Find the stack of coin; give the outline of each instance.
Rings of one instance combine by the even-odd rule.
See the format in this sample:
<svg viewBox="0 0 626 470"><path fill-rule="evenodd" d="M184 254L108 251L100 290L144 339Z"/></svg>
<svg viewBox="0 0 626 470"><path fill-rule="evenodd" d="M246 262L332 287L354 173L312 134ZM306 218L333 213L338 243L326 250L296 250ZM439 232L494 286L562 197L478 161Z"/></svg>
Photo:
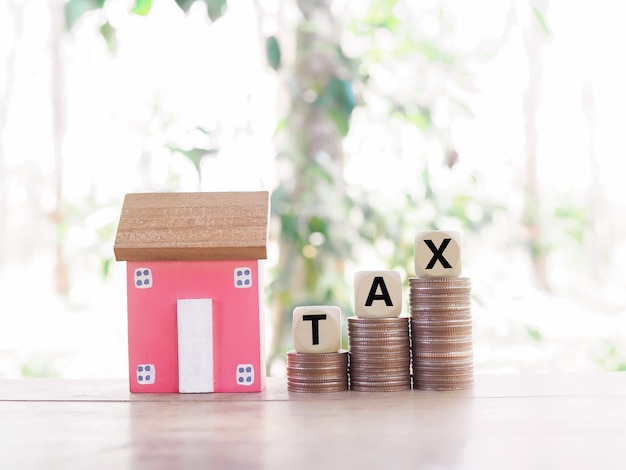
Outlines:
<svg viewBox="0 0 626 470"><path fill-rule="evenodd" d="M470 297L471 287L470 279L466 277L443 277L417 278L409 278L410 290L411 331L414 387L423 390L458 390L472 388L474 382L473 363L471 301Z"/></svg>
<svg viewBox="0 0 626 470"><path fill-rule="evenodd" d="M311 353L299 353L294 350L287 353L287 381L288 391L295 392L338 392L348 390L348 352L344 350L337 352L309 354Z"/></svg>
<svg viewBox="0 0 626 470"><path fill-rule="evenodd" d="M394 391L407 390L411 388L411 379L410 368L411 364L409 330L409 318L405 317L387 318L365 318L349 317L348 322L348 331L350 347L350 379L351 389L357 391Z"/></svg>

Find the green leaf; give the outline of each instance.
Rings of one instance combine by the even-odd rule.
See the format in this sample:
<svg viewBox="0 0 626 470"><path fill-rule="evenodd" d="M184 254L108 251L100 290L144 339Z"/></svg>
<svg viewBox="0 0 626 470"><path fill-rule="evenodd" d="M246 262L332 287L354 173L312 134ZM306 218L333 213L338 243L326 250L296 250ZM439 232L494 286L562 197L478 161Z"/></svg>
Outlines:
<svg viewBox="0 0 626 470"><path fill-rule="evenodd" d="M330 84L333 91L334 100L337 106L344 115L349 118L355 106L355 98L349 81L333 78Z"/></svg>
<svg viewBox="0 0 626 470"><path fill-rule="evenodd" d="M205 4L207 11L208 16L210 17L211 21L215 22L218 19L225 13L227 5L227 0L175 0L176 4L186 13L187 13L193 4L197 1L201 1Z"/></svg>
<svg viewBox="0 0 626 470"><path fill-rule="evenodd" d="M206 4L208 16L209 16L212 22L214 22L218 19L225 13L227 5L227 0L204 0Z"/></svg>
<svg viewBox="0 0 626 470"><path fill-rule="evenodd" d="M327 237L328 235L328 225L326 221L319 216L315 215L309 219L308 224L308 228L310 233L318 232L322 234Z"/></svg>
<svg viewBox="0 0 626 470"><path fill-rule="evenodd" d="M398 2L397 0L384 0L380 1L370 2L371 6L366 18L364 20L364 24L379 28L384 28L393 31L402 23L396 15L395 15L393 10Z"/></svg>
<svg viewBox="0 0 626 470"><path fill-rule="evenodd" d="M287 118L283 118L278 122L274 131L274 135L278 134L284 130L285 129L286 129L288 123L288 119Z"/></svg>
<svg viewBox="0 0 626 470"><path fill-rule="evenodd" d="M541 342L543 338L541 332L537 329L527 325L525 325L525 326L527 333L531 339L535 342Z"/></svg>
<svg viewBox="0 0 626 470"><path fill-rule="evenodd" d="M109 277L111 265L113 260L112 258L107 258L105 259L101 259L101 274L103 279L107 279Z"/></svg>
<svg viewBox="0 0 626 470"><path fill-rule="evenodd" d="M115 52L117 48L117 39L116 30L107 20L100 28L100 33L104 39L110 52Z"/></svg>
<svg viewBox="0 0 626 470"><path fill-rule="evenodd" d="M135 0L134 6L132 10L131 9L132 13L142 16L143 16L147 15L150 11L152 6L152 0Z"/></svg>
<svg viewBox="0 0 626 470"><path fill-rule="evenodd" d="M328 115L334 123L342 136L348 135L349 127L349 122L351 114L355 106L355 98L349 81L333 77L321 91L313 105L319 107L328 109Z"/></svg>
<svg viewBox="0 0 626 470"><path fill-rule="evenodd" d="M412 109L408 110L404 109L395 110L390 114L394 117L398 117L415 126L422 131L427 131L433 129L432 114L430 109L419 105Z"/></svg>
<svg viewBox="0 0 626 470"><path fill-rule="evenodd" d="M102 8L106 0L69 0L65 5L65 25L67 30L71 30L82 17L86 13L90 11Z"/></svg>
<svg viewBox="0 0 626 470"><path fill-rule="evenodd" d="M453 65L457 59L451 54L443 50L437 42L433 41L424 40L414 44L408 44L409 47L423 55L429 62L440 62L447 65Z"/></svg>
<svg viewBox="0 0 626 470"><path fill-rule="evenodd" d="M201 164L203 159L208 156L217 154L219 150L215 148L200 148L184 149L177 147L169 146L170 151L180 153L192 162L199 176L201 175Z"/></svg>
<svg viewBox="0 0 626 470"><path fill-rule="evenodd" d="M266 50L267 58L268 62L272 69L276 71L279 69L281 61L281 52L279 44L277 38L274 36L269 36L266 41Z"/></svg>
<svg viewBox="0 0 626 470"><path fill-rule="evenodd" d="M175 2L181 10L186 13L188 12L191 6L196 0L175 0Z"/></svg>
<svg viewBox="0 0 626 470"><path fill-rule="evenodd" d="M541 27L543 31L547 36L551 36L551 33L544 15L543 14L540 9L534 6L532 6L532 10L535 18Z"/></svg>
<svg viewBox="0 0 626 470"><path fill-rule="evenodd" d="M333 177L329 170L321 165L317 164L310 164L307 168L307 176L311 176L313 180L317 179L322 180L329 184L333 184L334 182Z"/></svg>
<svg viewBox="0 0 626 470"><path fill-rule="evenodd" d="M331 119L335 124L338 130L342 137L344 137L348 134L349 128L349 119L344 113L340 112L336 109L329 109L328 114Z"/></svg>

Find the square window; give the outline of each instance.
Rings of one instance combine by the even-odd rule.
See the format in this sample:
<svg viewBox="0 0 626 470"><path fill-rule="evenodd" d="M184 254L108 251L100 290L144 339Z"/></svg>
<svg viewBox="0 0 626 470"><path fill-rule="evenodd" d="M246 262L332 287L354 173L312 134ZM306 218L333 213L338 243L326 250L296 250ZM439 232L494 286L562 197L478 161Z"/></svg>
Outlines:
<svg viewBox="0 0 626 470"><path fill-rule="evenodd" d="M155 383L156 372L154 364L139 364L137 367L137 372L136 377L139 385L147 385Z"/></svg>
<svg viewBox="0 0 626 470"><path fill-rule="evenodd" d="M139 268L135 270L133 282L136 288L143 289L151 288L153 284L152 274L150 268Z"/></svg>
<svg viewBox="0 0 626 470"><path fill-rule="evenodd" d="M234 288L248 288L252 287L252 269L248 267L241 267L239 268L235 268L234 273Z"/></svg>
<svg viewBox="0 0 626 470"><path fill-rule="evenodd" d="M240 364L237 366L236 377L236 381L238 385L249 386L253 384L255 379L254 375L254 368L252 364Z"/></svg>

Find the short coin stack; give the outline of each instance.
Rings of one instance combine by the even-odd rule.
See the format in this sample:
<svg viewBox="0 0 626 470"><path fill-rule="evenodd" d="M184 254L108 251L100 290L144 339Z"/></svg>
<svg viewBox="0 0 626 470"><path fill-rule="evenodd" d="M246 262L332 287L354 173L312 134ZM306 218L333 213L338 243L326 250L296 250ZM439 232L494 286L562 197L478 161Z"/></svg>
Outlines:
<svg viewBox="0 0 626 470"><path fill-rule="evenodd" d="M465 277L433 277L429 278L409 278L410 290L411 331L413 360L413 379L415 388L426 390L456 390L472 388L474 382L473 364L471 304L470 296L471 288L470 278Z"/></svg>
<svg viewBox="0 0 626 470"><path fill-rule="evenodd" d="M348 352L344 350L337 352L309 354L311 353L299 353L294 350L287 353L287 386L289 391L294 392L335 392L346 391L348 388Z"/></svg>
<svg viewBox="0 0 626 470"><path fill-rule="evenodd" d="M348 331L350 346L350 379L351 389L356 391L385 392L407 390L411 388L411 382L410 367L411 363L409 331L409 318L405 317L389 318L365 318L349 317L348 322Z"/></svg>
<svg viewBox="0 0 626 470"><path fill-rule="evenodd" d="M302 306L294 309L293 314L292 330L295 350L287 352L287 376L288 390L292 392L336 392L348 390L348 352L341 349L341 309L336 306Z"/></svg>

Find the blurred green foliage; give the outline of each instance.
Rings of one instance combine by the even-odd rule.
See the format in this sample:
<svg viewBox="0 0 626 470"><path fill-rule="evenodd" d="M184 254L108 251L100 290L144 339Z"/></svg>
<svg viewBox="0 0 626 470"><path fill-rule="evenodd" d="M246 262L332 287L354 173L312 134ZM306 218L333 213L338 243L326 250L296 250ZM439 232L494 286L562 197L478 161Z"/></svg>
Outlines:
<svg viewBox="0 0 626 470"><path fill-rule="evenodd" d="M469 231L475 232L490 224L499 205L484 199L480 191L480 179L472 174L462 188L449 188L444 195L432 187L433 158L420 149L414 157L423 160L421 173L415 175L415 190L404 194L396 188L389 188L397 200L394 204L381 206L378 195L356 184L348 184L344 177L345 163L360 156L344 154L342 141L351 131L353 113L357 107L368 110L369 101L383 101L387 106L372 114L372 119L388 125L417 129L424 137L440 143L449 152L439 164L452 171L459 158L450 139L449 123L456 117L470 115L471 111L458 91L472 84L466 65L473 58L454 49L446 39L453 29L444 7L438 4L425 13L440 23L437 36L424 34L408 0L372 0L354 17L338 18L332 10L331 2L305 1L295 3L301 14L290 23L281 25L281 33L265 37L265 59L289 90L289 106L276 128L277 163L283 175L272 195L272 232L280 247L280 260L270 279L268 303L272 306L274 318L273 344L269 363L291 347L289 328L292 310L297 304L338 304L346 314L350 314L352 301L346 278L346 263L357 262L363 250L372 251L388 268L401 270L405 274L412 272L413 234L417 228L439 228L453 218ZM115 51L116 32L106 17L105 0L69 0L66 4L66 27L72 29L86 13L102 10L100 33L111 51ZM165 143L171 152L182 155L191 162L201 181L203 160L220 152L211 138L212 130L203 130L207 137L207 146L188 146L183 142ZM185 13L197 2L204 4L211 21L216 21L229 10L227 0L174 0ZM153 0L135 0L128 10L131 14L150 15ZM404 81L391 88L382 86L376 77L381 69L391 76L402 76ZM350 56L343 50L346 33L352 40L366 45L358 56ZM286 62L280 40L294 40L295 55ZM102 260L102 275L107 276L112 259ZM436 124L434 114L446 115L445 124ZM112 237L111 224L102 228L104 237ZM381 34L386 35L387 41L380 42ZM392 250L381 241L391 242Z"/></svg>
<svg viewBox="0 0 626 470"><path fill-rule="evenodd" d="M538 22L543 32L548 36L552 35L549 27L545 16L543 11L539 8L535 6L532 6L531 9L535 19Z"/></svg>
<svg viewBox="0 0 626 470"><path fill-rule="evenodd" d="M532 327L528 325L525 325L525 328L528 335L531 340L536 343L541 343L539 342L543 341L543 336L539 329Z"/></svg>
<svg viewBox="0 0 626 470"><path fill-rule="evenodd" d="M65 19L66 27L68 30L73 28L84 15L89 12L94 10L101 9L104 5L106 0L68 0L65 6Z"/></svg>
<svg viewBox="0 0 626 470"><path fill-rule="evenodd" d="M58 371L54 370L48 362L44 360L33 360L22 365L20 371L21 377L26 378L54 378L59 377Z"/></svg>
<svg viewBox="0 0 626 470"><path fill-rule="evenodd" d="M346 161L360 156L343 154L341 141L351 130L351 118L355 107L368 107L368 99L387 102L386 114L372 115L380 124L414 127L427 138L441 143L450 151L440 163L451 171L459 158L449 141L450 129L433 121L434 113L447 114L449 123L456 117L469 115L470 110L461 97L440 87L442 79L452 89L464 89L471 81L465 67L468 59L453 49L446 49L440 37L426 38L412 21L402 18L402 11L411 9L410 2L395 0L376 0L369 3L364 16L346 19L348 33L369 45L358 58L346 56L340 34L332 34L332 27L320 28L318 24L333 24L328 2L303 2L301 21L295 25L296 55L292 64L282 64L281 72L291 91L291 106L279 126L277 159L285 175L272 197L272 207L281 253L269 290L275 318L274 341L269 362L282 356L291 346L289 329L292 309L298 305L329 303L341 306L346 315L352 315L352 300L346 277L346 262L359 262L363 250L374 252L387 269L400 269L405 275L412 272L414 231L423 228L440 229L453 218L469 231L475 232L490 224L499 205L485 199L480 190L480 179L472 174L462 188L449 188L444 195L431 187L432 167L427 154L416 155L423 163L421 173L415 175L415 191L403 193L396 188L389 188L390 194L396 194L397 204L381 204L379 196L356 184L348 184L342 175ZM382 68L391 76L402 73L409 80L396 88L383 88L373 76ZM378 39L381 29L391 33L394 46L382 45ZM431 12L442 24L447 21L444 8ZM314 131L321 128L325 130L318 142ZM391 242L393 248L389 251L381 241ZM305 99L312 89L315 100ZM307 61L315 61L315 66L307 67ZM310 76L310 70L317 70L317 76ZM334 134L329 129L329 122L334 128ZM359 266L363 270L376 267Z"/></svg>
<svg viewBox="0 0 626 470"><path fill-rule="evenodd" d="M618 346L614 344L608 344L604 353L596 360L601 365L603 369L610 371L626 371L626 355L622 349Z"/></svg>
<svg viewBox="0 0 626 470"><path fill-rule="evenodd" d="M272 69L276 71L280 68L281 62L281 52L278 40L275 36L269 36L266 40L266 53L268 62Z"/></svg>
<svg viewBox="0 0 626 470"><path fill-rule="evenodd" d="M470 64L480 58L448 40L455 29L444 4L436 3L418 13L437 25L435 33L424 31L411 0L371 0L350 17L337 18L330 2L303 0L292 4L300 13L279 26L279 31L262 38L264 58L288 93L289 102L274 132L280 178L272 196L272 236L280 248L280 258L269 279L268 299L274 318L273 341L269 364L291 347L290 327L292 309L299 304L338 304L346 316L351 314L352 304L347 267L396 269L409 276L413 269L413 233L419 229L441 229L453 221L471 235L490 227L498 213L507 210L501 201L490 200L482 189L486 182L471 168L457 184L442 188L435 183L439 175L453 175L465 156L457 154L450 126L456 119L471 117L473 113L463 97L473 84ZM414 158L420 162L413 189L389 188L391 203L381 204L381 195L343 177L346 164L359 161L360 155L345 152L343 144L354 128L353 116L358 111L384 128L417 132L425 142L436 142L439 153L425 146L415 150ZM162 143L173 154L182 155L193 165L201 182L203 161L221 152L213 129L196 128L206 136L204 144L189 146L186 141ZM584 209L566 201L552 213L568 238L582 244L589 217ZM66 4L66 27L71 30L85 14L105 8L105 0L69 0ZM203 4L212 22L229 13L227 0L174 0L185 13L197 2ZM115 51L116 31L103 13L99 31L111 51ZM539 258L549 252L555 240L545 239L527 247L532 257ZM148 16L152 10L152 0L135 0L128 13ZM551 34L546 19L539 9L531 8L535 19L546 34ZM98 228L99 237L113 240L115 221ZM67 224L78 223L84 207L68 208ZM526 332L534 343L545 341L541 331L527 325ZM365 253L369 259L379 259L384 266L360 266ZM541 223L534 209L524 215L526 223ZM102 275L107 276L112 259L102 256ZM288 55L281 41L294 41L293 55ZM359 53L347 53L349 41L360 45ZM393 79L393 87L381 82L381 72ZM406 152L397 141L390 153ZM93 200L91 210L100 208Z"/></svg>

